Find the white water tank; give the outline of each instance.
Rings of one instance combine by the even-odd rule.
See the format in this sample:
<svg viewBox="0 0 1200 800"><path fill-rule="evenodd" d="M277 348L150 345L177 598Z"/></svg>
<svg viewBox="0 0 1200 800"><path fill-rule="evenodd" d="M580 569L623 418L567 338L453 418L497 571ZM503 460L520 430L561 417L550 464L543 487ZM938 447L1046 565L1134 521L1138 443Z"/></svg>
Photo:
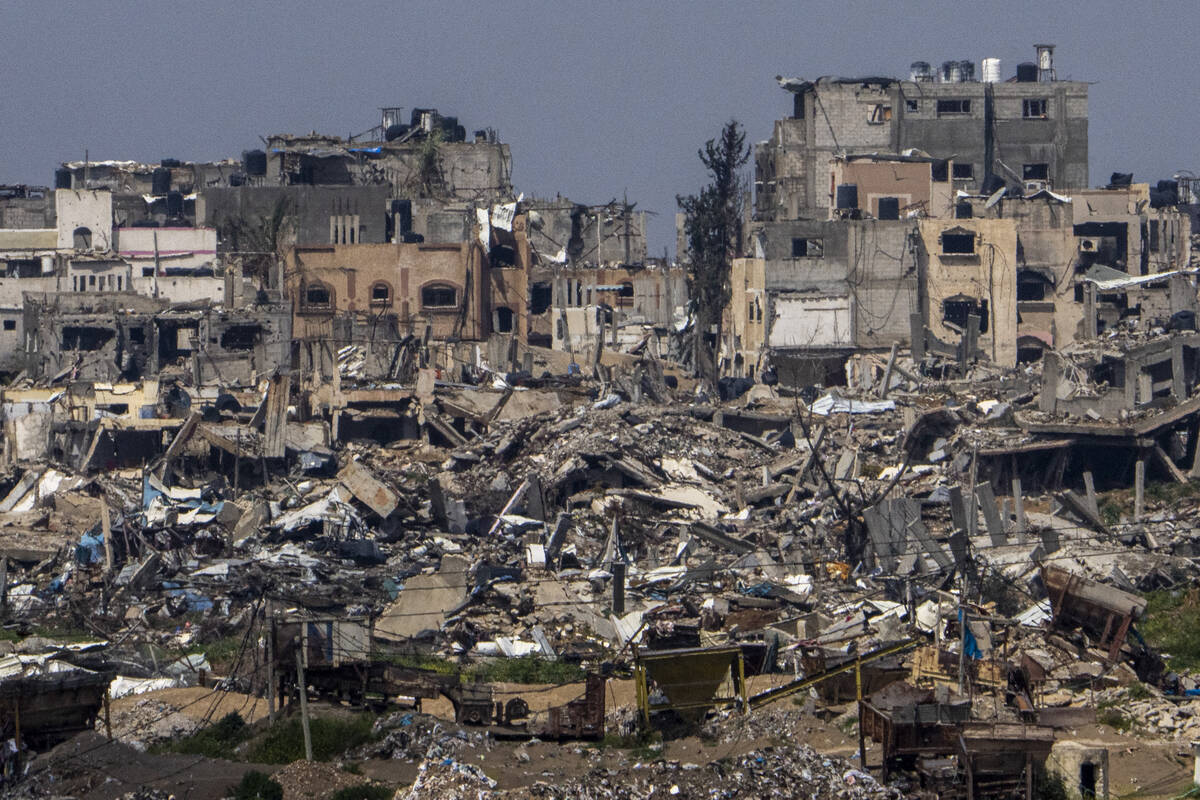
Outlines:
<svg viewBox="0 0 1200 800"><path fill-rule="evenodd" d="M982 59L981 81L985 83L996 83L1001 82L1001 59L992 57Z"/></svg>

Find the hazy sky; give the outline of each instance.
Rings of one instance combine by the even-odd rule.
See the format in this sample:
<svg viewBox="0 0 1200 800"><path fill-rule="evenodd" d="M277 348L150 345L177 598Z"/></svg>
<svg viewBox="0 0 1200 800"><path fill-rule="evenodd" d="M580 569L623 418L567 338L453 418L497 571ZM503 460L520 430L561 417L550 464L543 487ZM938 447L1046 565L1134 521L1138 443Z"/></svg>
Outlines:
<svg viewBox="0 0 1200 800"><path fill-rule="evenodd" d="M679 3L355 2L46 2L5 4L0 10L0 38L6 62L0 135L0 182L51 183L58 162L82 158L86 147L92 158L217 160L260 145L258 136L276 132L360 133L379 122L379 106L434 107L472 129L492 126L512 148L514 185L528 196L562 194L582 203L602 203L624 194L656 214L649 227L651 255L673 248L675 194L695 191L705 179L695 151L731 117L743 122L751 142L764 140L791 103L773 76L907 75L910 61L1001 58L1006 79L1019 61L1033 60L1035 42L1055 43L1058 77L1090 81L1090 183L1103 184L1111 171L1133 171L1137 180L1155 180L1200 165L1196 147L1200 86L1194 30L1198 6L1193 2L962 2Z"/></svg>

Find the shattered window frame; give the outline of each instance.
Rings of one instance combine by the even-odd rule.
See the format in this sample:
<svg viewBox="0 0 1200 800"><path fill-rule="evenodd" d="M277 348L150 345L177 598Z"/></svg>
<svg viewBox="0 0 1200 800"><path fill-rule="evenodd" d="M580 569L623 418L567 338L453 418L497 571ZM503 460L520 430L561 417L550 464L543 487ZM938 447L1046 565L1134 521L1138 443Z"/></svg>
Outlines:
<svg viewBox="0 0 1200 800"><path fill-rule="evenodd" d="M875 103L868 114L867 122L871 125L882 125L892 120L892 108L890 104L884 103Z"/></svg>
<svg viewBox="0 0 1200 800"><path fill-rule="evenodd" d="M1022 165L1022 170L1023 180L1049 180L1049 164L1044 162L1026 163Z"/></svg>
<svg viewBox="0 0 1200 800"><path fill-rule="evenodd" d="M458 304L458 287L445 283L431 283L421 288L421 304L424 309L444 310L456 308Z"/></svg>
<svg viewBox="0 0 1200 800"><path fill-rule="evenodd" d="M960 229L951 229L943 232L939 237L939 242L941 255L955 257L969 257L978 255L978 248L977 235L973 232Z"/></svg>
<svg viewBox="0 0 1200 800"><path fill-rule="evenodd" d="M968 317L972 314L976 314L980 318L979 333L984 334L988 329L988 304L986 299L978 299L961 294L942 299L942 322L946 326L959 331L965 330Z"/></svg>
<svg viewBox="0 0 1200 800"><path fill-rule="evenodd" d="M325 311L332 310L334 303L334 294L333 289L330 285L320 281L303 284L301 296L303 309L307 311ZM313 291L324 292L325 300L313 300Z"/></svg>
<svg viewBox="0 0 1200 800"><path fill-rule="evenodd" d="M819 237L792 237L792 258L823 258L823 238Z"/></svg>
<svg viewBox="0 0 1200 800"><path fill-rule="evenodd" d="M968 98L944 98L937 100L936 107L937 114L940 116L947 115L965 115L971 113L971 100Z"/></svg>
<svg viewBox="0 0 1200 800"><path fill-rule="evenodd" d="M1022 100L1022 119L1048 119L1048 98L1026 98Z"/></svg>

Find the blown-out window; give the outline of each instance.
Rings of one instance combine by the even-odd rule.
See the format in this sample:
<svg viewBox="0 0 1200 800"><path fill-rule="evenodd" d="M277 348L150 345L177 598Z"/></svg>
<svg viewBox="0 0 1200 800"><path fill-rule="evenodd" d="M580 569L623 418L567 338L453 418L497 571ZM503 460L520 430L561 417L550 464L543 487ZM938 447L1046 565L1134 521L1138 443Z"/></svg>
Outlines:
<svg viewBox="0 0 1200 800"><path fill-rule="evenodd" d="M373 306L386 306L392 304L392 291L390 286L386 282L380 281L373 284L370 291L370 304Z"/></svg>
<svg viewBox="0 0 1200 800"><path fill-rule="evenodd" d="M422 307L427 308L445 308L457 306L457 288L446 284L434 284L423 287L421 295Z"/></svg>
<svg viewBox="0 0 1200 800"><path fill-rule="evenodd" d="M333 305L333 291L328 285L320 282L314 282L303 286L302 293L303 308L310 310L320 310L331 309Z"/></svg>

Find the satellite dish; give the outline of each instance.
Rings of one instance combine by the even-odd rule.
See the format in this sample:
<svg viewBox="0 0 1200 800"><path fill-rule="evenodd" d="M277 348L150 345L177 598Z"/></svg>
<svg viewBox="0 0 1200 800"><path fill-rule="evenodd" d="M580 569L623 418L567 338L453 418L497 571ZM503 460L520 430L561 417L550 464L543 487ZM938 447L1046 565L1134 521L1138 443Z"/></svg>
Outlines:
<svg viewBox="0 0 1200 800"><path fill-rule="evenodd" d="M1008 188L1003 186L990 195L985 205L985 209L989 209L996 205L1004 195Z"/></svg>

